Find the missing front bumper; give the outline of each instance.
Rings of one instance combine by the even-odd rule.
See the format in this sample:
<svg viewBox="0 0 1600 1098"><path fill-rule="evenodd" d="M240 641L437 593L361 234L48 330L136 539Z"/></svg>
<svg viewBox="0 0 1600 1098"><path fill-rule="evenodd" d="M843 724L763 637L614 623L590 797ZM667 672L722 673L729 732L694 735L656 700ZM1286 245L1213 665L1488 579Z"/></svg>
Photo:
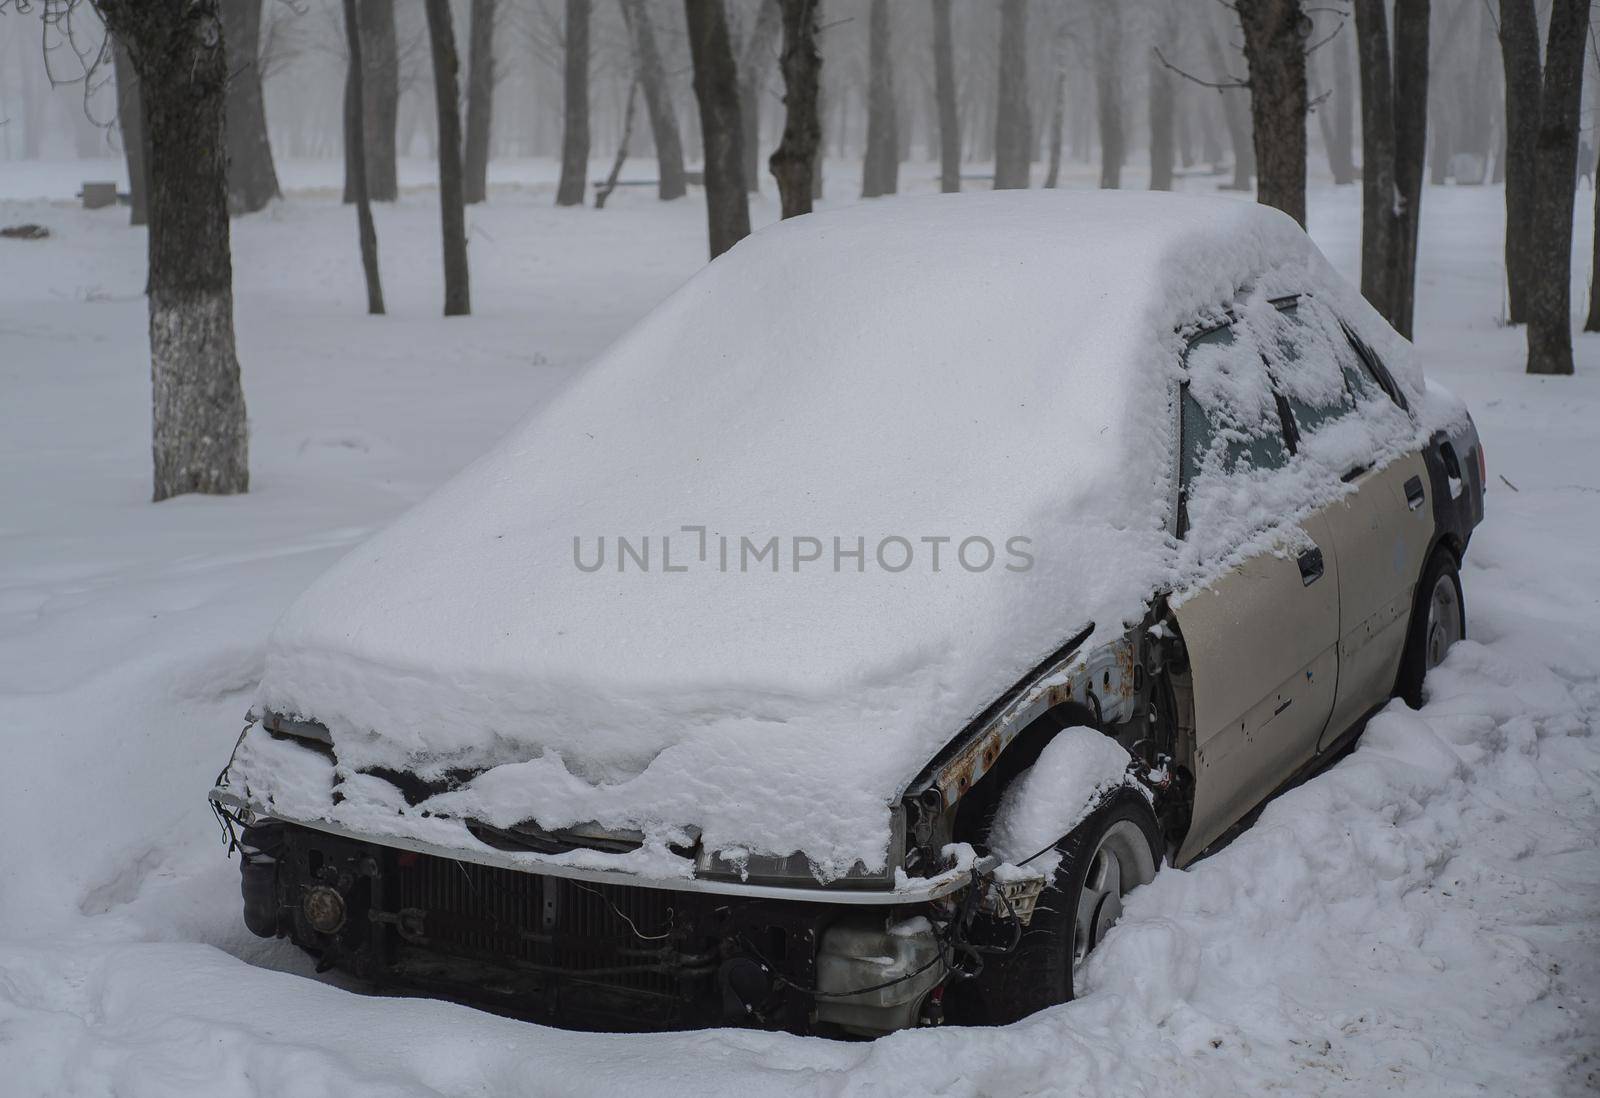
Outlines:
<svg viewBox="0 0 1600 1098"><path fill-rule="evenodd" d="M277 821L261 821L247 829L241 840L247 925L258 934L286 936L318 957L322 968L338 967L376 984L421 989L512 1014L581 1029L654 1030L737 1024L812 1033L835 1028L870 1035L918 1023L927 995L945 975L930 925L909 934L903 928L925 905L797 902L571 879L401 849ZM884 983L890 986L860 995L835 994Z"/></svg>

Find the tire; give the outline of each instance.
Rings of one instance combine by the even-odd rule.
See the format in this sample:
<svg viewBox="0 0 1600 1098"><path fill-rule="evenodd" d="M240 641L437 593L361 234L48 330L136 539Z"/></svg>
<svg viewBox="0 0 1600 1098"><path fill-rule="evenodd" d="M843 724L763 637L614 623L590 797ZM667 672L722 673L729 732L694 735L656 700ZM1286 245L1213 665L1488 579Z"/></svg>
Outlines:
<svg viewBox="0 0 1600 1098"><path fill-rule="evenodd" d="M1427 672L1442 662L1450 646L1466 636L1466 620L1458 567L1454 555L1441 545L1433 554L1423 572L1419 584L1395 692L1410 708L1419 709L1423 703L1423 684Z"/></svg>
<svg viewBox="0 0 1600 1098"><path fill-rule="evenodd" d="M1074 998L1075 979L1089 953L1120 914L1122 897L1131 889L1152 879L1162 862L1162 843L1158 825L1144 797L1130 788L1116 793L1056 847L1062 856L1053 881L1041 895L1033 917L1012 954L992 959L976 984L977 1012L984 1023L1004 1024ZM1108 856L1114 863L1120 885L1107 890Z"/></svg>

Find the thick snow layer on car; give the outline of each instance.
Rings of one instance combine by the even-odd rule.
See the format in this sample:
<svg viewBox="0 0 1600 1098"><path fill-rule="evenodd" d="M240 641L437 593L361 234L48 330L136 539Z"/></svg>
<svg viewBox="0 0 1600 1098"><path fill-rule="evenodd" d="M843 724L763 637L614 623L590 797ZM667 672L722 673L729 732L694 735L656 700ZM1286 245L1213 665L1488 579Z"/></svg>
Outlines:
<svg viewBox="0 0 1600 1098"><path fill-rule="evenodd" d="M1333 298L1384 347L1394 343L1284 214L1235 201L1110 194L1025 193L931 197L815 215L762 231L707 267L483 458L323 576L281 619L270 645L259 703L330 727L343 774L374 765L423 772L489 768L489 775L412 813L363 801L354 786L321 814L393 832L421 812L641 829L655 841L697 826L708 846L809 854L823 875L884 863L889 805L903 784L976 713L1089 621L1106 636L1139 616L1152 589L1196 581L1230 562L1168 538L1174 461L1171 393L1186 325L1244 297L1310 291ZM1262 496L1271 516L1318 504L1307 473ZM1209 545L1225 545L1257 516L1255 506L1209 527ZM1406 354L1394 364L1414 396L1422 385ZM271 794L273 775L247 772L252 789Z"/></svg>

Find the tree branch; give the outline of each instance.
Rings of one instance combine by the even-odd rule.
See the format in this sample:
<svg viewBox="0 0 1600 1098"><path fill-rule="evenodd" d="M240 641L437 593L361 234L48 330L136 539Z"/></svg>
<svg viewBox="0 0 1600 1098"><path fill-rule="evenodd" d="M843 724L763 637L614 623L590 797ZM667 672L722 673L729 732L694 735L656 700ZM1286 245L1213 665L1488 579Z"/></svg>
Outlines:
<svg viewBox="0 0 1600 1098"><path fill-rule="evenodd" d="M1342 32L1350 16L1346 13L1338 25L1328 34L1323 38L1307 46L1305 52L1308 57L1317 50L1330 42Z"/></svg>
<svg viewBox="0 0 1600 1098"><path fill-rule="evenodd" d="M1225 82L1209 81L1194 75L1168 61L1159 47L1151 47L1158 61L1168 70L1184 78L1201 86L1221 91L1232 89L1247 89L1251 86L1247 80L1240 80L1232 78Z"/></svg>

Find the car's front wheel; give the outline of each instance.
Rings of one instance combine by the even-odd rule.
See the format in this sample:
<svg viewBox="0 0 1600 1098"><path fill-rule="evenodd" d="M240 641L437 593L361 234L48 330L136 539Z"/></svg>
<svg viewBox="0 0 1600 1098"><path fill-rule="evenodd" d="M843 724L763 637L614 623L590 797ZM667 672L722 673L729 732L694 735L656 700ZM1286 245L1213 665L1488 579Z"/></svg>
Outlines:
<svg viewBox="0 0 1600 1098"><path fill-rule="evenodd" d="M1124 897L1133 889L1152 880L1162 860L1160 830L1145 798L1130 788L1115 795L1056 846L1061 860L1013 954L997 959L981 981L984 1021L1002 1024L1074 998L1085 962L1120 916Z"/></svg>

